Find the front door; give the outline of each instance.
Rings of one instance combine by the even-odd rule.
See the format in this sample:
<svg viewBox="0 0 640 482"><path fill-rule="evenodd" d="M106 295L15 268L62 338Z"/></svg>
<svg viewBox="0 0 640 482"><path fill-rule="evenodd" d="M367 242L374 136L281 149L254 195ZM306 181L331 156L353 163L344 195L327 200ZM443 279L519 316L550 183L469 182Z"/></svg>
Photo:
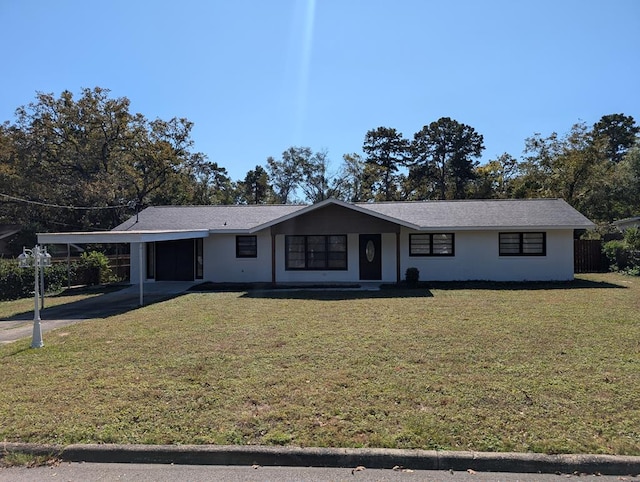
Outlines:
<svg viewBox="0 0 640 482"><path fill-rule="evenodd" d="M190 281L194 280L194 239L184 239L182 240L168 241L156 243L156 281Z"/></svg>
<svg viewBox="0 0 640 482"><path fill-rule="evenodd" d="M361 234L359 237L359 264L360 280L382 280L382 269L381 234Z"/></svg>

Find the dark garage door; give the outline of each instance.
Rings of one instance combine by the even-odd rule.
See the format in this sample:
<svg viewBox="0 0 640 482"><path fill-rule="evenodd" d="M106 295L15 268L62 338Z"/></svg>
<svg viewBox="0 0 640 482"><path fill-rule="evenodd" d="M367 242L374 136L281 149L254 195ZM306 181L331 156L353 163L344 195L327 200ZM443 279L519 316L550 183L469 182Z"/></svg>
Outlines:
<svg viewBox="0 0 640 482"><path fill-rule="evenodd" d="M156 281L190 281L194 280L194 239L186 239L184 240L168 241L156 243Z"/></svg>

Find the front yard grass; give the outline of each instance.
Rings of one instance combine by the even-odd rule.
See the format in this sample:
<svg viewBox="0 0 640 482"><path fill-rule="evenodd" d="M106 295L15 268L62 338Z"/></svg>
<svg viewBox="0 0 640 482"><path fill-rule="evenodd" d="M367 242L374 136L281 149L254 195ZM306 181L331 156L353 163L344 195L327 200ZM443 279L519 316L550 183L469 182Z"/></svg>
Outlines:
<svg viewBox="0 0 640 482"><path fill-rule="evenodd" d="M278 444L306 446L375 447L562 453L599 453L640 455L640 279L613 274L581 276L575 283L516 285L498 284L438 284L425 291L386 290L380 293L312 292L193 293L105 319L91 320L45 334L46 347L34 351L26 340L0 347L0 440L49 443Z"/></svg>

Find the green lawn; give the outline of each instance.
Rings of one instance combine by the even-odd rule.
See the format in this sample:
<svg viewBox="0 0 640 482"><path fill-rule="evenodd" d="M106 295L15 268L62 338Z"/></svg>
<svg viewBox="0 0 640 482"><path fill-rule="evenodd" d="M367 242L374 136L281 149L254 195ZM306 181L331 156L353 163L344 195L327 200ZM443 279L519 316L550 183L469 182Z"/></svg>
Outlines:
<svg viewBox="0 0 640 482"><path fill-rule="evenodd" d="M49 443L254 444L281 444L305 446L384 447L464 450L640 454L640 279L608 274L584 276L570 284L440 284L418 291L387 290L377 294L279 292L275 295L254 293L193 293L106 319L96 319L45 334L45 349L29 349L29 339L0 347L0 440Z"/></svg>

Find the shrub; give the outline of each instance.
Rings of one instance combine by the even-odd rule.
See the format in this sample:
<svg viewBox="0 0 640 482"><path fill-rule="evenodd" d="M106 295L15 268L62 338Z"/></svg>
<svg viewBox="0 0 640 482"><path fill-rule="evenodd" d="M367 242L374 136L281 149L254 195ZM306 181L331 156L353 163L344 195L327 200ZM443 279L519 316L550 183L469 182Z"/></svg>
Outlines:
<svg viewBox="0 0 640 482"><path fill-rule="evenodd" d="M45 268L44 276L45 282L45 288L47 292L55 292L66 288L69 282L69 276L70 274L72 284L74 283L77 267L76 263L72 262L70 265L68 271L66 263L57 263Z"/></svg>
<svg viewBox="0 0 640 482"><path fill-rule="evenodd" d="M640 231L637 227L633 227L627 229L624 233L624 240L630 250L635 251L640 250Z"/></svg>
<svg viewBox="0 0 640 482"><path fill-rule="evenodd" d="M94 285L116 281L116 278L110 266L108 258L102 252L89 252L82 255L79 262L71 262L68 268L66 263L57 263L44 269L44 288L46 293L61 291L68 285L69 281L73 284L83 284ZM34 268L19 268L17 259L0 259L0 300L5 301L33 296L34 290Z"/></svg>
<svg viewBox="0 0 640 482"><path fill-rule="evenodd" d="M17 260L13 259L2 259L0 262L0 300L12 300L30 296L34 290L34 269L25 269L18 266Z"/></svg>
<svg viewBox="0 0 640 482"><path fill-rule="evenodd" d="M603 251L609 262L610 268L613 271L617 271L623 269L625 269L628 261L626 243L621 240L613 240L603 244Z"/></svg>
<svg viewBox="0 0 640 482"><path fill-rule="evenodd" d="M108 283L115 280L115 277L109 263L109 260L105 254L97 251L84 252L81 256L78 268L79 268L79 278L85 279L83 284L96 285L94 284Z"/></svg>
<svg viewBox="0 0 640 482"><path fill-rule="evenodd" d="M34 292L34 282L35 268L20 268L16 259L2 259L0 262L0 300L7 301L32 296ZM68 273L66 264L55 264L44 269L44 288L47 293L60 291L68 284ZM70 268L72 281L74 279L76 268L75 264L72 263Z"/></svg>
<svg viewBox="0 0 640 482"><path fill-rule="evenodd" d="M609 261L610 269L614 271L623 271L629 274L637 275L640 271L640 231L636 228L630 228L625 231L624 236L622 240L613 240L608 242L603 245L603 251Z"/></svg>
<svg viewBox="0 0 640 482"><path fill-rule="evenodd" d="M418 268L412 267L406 269L405 276L405 280L407 284L414 287L418 285L419 279L419 272Z"/></svg>

